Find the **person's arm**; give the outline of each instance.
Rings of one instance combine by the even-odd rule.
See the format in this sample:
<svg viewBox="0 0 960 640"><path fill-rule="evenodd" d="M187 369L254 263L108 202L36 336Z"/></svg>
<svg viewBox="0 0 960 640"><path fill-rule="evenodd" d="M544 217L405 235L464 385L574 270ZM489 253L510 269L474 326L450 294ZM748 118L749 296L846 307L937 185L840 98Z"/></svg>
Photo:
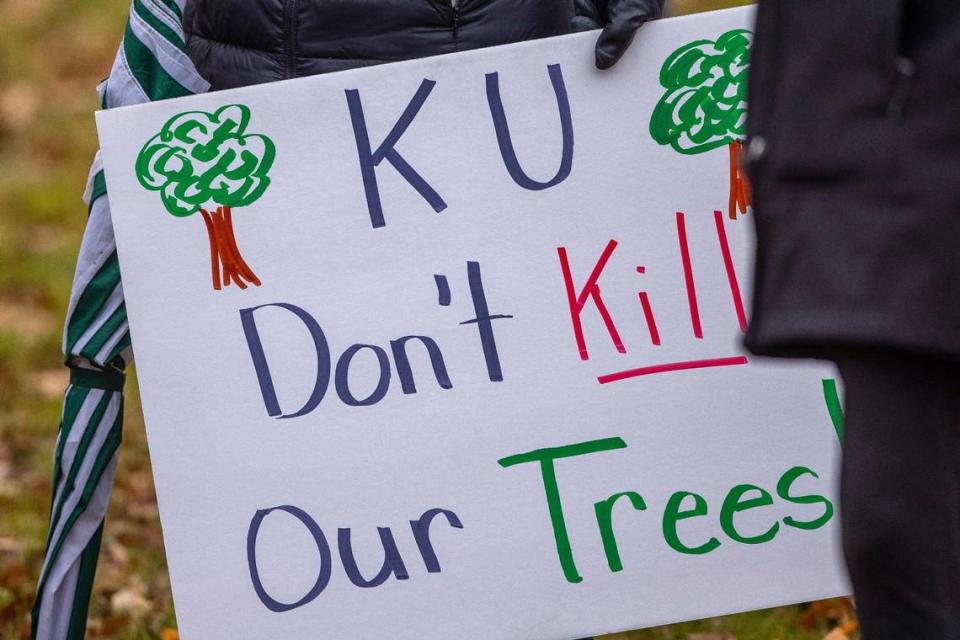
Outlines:
<svg viewBox="0 0 960 640"><path fill-rule="evenodd" d="M105 516L111 494L122 430L124 370L133 358L104 176L98 156L92 167L84 199L88 205L88 219L79 254L64 333L65 363L71 370L54 456L53 496L46 553L32 613L32 640L80 640L84 637L88 609ZM122 43L109 78L99 88L103 109L207 91L209 85L201 78L186 55L181 18L184 0L167 0L137 3L133 5Z"/></svg>
<svg viewBox="0 0 960 640"><path fill-rule="evenodd" d="M601 69L606 69L614 65L623 55L632 41L638 29L646 22L661 17L665 0L575 0L576 15L573 24L575 32L603 28L596 45L596 66Z"/></svg>

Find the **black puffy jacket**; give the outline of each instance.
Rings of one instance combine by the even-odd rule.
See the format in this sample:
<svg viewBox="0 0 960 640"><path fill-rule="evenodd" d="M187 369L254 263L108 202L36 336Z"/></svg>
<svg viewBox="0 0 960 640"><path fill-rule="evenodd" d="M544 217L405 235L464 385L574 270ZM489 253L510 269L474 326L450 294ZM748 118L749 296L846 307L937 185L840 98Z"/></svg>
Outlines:
<svg viewBox="0 0 960 640"><path fill-rule="evenodd" d="M574 13L574 0L188 0L183 17L189 53L199 72L212 84L212 89L224 89L381 63L410 59L569 33Z"/></svg>

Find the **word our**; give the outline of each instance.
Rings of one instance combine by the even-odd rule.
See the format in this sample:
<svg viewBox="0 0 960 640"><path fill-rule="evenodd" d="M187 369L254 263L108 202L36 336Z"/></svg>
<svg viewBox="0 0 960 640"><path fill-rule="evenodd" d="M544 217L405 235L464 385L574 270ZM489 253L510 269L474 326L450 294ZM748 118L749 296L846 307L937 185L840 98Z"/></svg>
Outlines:
<svg viewBox="0 0 960 640"><path fill-rule="evenodd" d="M298 507L290 505L282 505L258 510L250 521L247 538L247 558L250 577L255 592L260 600L269 610L279 613L299 608L315 600L327 587L331 579L333 562L330 547L322 528L308 513ZM257 545L261 526L266 517L275 512L287 514L297 519L309 533L316 545L320 563L315 583L305 595L293 603L283 603L269 595L261 579L257 556ZM397 580L409 580L409 573L399 551L391 527L378 527L377 531L383 548L384 558L381 568L373 578L364 578L360 571L352 545L350 528L338 528L337 533L337 547L345 573L352 584L359 588L373 588L381 585L392 576ZM441 573L441 567L430 536L432 523L437 516L443 515L451 528L464 529L458 514L450 510L435 507L425 512L417 519L409 522L412 534L426 569L428 573Z"/></svg>

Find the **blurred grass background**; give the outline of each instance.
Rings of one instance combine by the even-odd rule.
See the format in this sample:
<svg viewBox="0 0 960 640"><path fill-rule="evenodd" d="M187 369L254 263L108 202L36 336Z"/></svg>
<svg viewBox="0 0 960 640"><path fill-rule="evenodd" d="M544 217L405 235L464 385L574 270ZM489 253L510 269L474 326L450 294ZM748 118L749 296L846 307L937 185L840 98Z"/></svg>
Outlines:
<svg viewBox="0 0 960 640"><path fill-rule="evenodd" d="M61 327L66 311L75 260L87 214L80 197L97 143L92 113L98 106L94 86L108 74L123 28L130 0L0 0L0 399L0 639L29 638L28 615L43 554L51 490L52 456L67 373L61 362ZM88 638L176 640L177 632L136 383L127 386L124 442L92 600ZM606 640L821 640L827 633L840 640L855 626L846 601L831 601L694 622L613 636ZM672 0L667 9L673 15L746 4L748 0Z"/></svg>

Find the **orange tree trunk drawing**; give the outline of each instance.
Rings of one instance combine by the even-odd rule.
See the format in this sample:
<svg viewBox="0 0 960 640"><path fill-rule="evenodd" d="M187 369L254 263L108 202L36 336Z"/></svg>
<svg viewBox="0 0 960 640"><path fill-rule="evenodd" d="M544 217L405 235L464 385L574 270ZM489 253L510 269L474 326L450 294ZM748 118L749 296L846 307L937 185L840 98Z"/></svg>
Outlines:
<svg viewBox="0 0 960 640"><path fill-rule="evenodd" d="M728 210L728 214L731 219L737 219L737 213L746 214L748 207L752 206L750 182L744 172L742 161L742 153L743 143L738 140L729 143L730 169L730 184Z"/></svg>
<svg viewBox="0 0 960 640"><path fill-rule="evenodd" d="M250 204L259 198L271 183L267 174L273 164L275 149L273 142L264 135L245 133L250 116L248 107L237 104L225 106L212 113L193 111L175 115L164 124L159 133L149 140L140 151L136 163L136 173L140 184L148 190L160 192L161 200L167 212L176 217L187 217L199 212L205 224L209 240L212 284L216 291L233 284L244 290L250 285L261 286L260 280L241 255L234 232L232 209Z"/></svg>
<svg viewBox="0 0 960 640"><path fill-rule="evenodd" d="M247 264L241 255L235 240L230 207L219 207L213 212L209 212L201 207L200 211L207 228L210 245L212 276L214 289L221 290L221 271L224 285L229 285L233 281L242 289L247 289L247 282L259 286L261 282Z"/></svg>
<svg viewBox="0 0 960 640"><path fill-rule="evenodd" d="M716 41L700 40L684 45L672 53L662 65L659 80L666 91L654 109L650 122L650 134L658 144L669 145L678 152L687 155L701 154L726 145L729 153L729 182L728 215L735 220L738 214L746 214L751 204L751 190L742 165L742 146L746 131L747 81L752 32L738 28L723 34Z"/></svg>

